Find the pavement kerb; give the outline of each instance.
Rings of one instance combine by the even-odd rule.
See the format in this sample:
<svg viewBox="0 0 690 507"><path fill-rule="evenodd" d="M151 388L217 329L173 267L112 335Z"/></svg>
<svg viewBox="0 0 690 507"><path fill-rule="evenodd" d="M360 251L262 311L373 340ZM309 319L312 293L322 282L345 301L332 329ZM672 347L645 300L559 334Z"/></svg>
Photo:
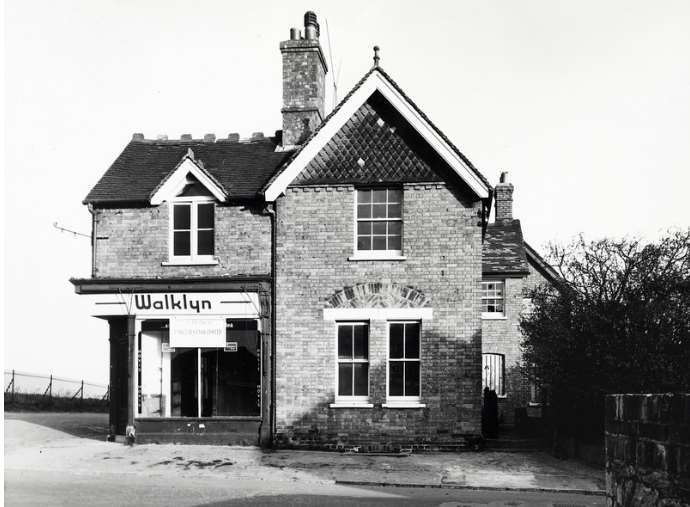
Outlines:
<svg viewBox="0 0 690 507"><path fill-rule="evenodd" d="M596 496L608 496L604 490L561 489L559 488L523 488L495 487L475 486L451 484L439 484L393 483L387 482L363 481L335 480L335 484L339 485L356 486L387 487L416 488L455 489L483 491L504 491L527 492L540 492L559 493L574 494Z"/></svg>

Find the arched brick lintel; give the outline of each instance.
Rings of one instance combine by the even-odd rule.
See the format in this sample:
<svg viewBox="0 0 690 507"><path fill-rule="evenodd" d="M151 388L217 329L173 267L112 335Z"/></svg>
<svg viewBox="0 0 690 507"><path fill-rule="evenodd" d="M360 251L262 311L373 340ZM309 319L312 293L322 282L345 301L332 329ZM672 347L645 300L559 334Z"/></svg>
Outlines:
<svg viewBox="0 0 690 507"><path fill-rule="evenodd" d="M363 283L349 287L345 287L328 298L326 302L326 307L331 308L420 308L431 307L431 301L419 290L412 287L397 284L377 283Z"/></svg>

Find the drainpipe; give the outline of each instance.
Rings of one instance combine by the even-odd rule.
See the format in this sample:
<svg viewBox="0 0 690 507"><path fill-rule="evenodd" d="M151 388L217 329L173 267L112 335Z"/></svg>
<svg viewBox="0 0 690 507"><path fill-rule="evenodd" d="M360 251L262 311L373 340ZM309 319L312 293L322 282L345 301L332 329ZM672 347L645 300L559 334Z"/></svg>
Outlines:
<svg viewBox="0 0 690 507"><path fill-rule="evenodd" d="M96 236L97 238L96 229L96 212L93 206L90 202L87 206L92 218L91 243L92 254L92 258L91 262L92 266L91 274L92 278L96 278Z"/></svg>
<svg viewBox="0 0 690 507"><path fill-rule="evenodd" d="M270 379L271 391L270 416L271 440L272 446L276 428L276 419L275 415L276 411L276 357L275 353L276 347L276 262L277 253L276 238L277 219L276 212L276 201L275 203L266 206L265 211L270 217L271 221L271 356L270 354L271 374Z"/></svg>

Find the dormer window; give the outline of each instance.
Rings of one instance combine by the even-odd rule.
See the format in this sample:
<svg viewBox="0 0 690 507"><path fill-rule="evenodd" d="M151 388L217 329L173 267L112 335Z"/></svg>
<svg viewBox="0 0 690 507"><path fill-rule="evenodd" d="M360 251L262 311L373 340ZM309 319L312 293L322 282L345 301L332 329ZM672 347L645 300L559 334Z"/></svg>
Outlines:
<svg viewBox="0 0 690 507"><path fill-rule="evenodd" d="M187 183L175 198L170 201L170 262L176 264L205 264L218 262L214 259L215 249L215 200L193 176L187 175Z"/></svg>
<svg viewBox="0 0 690 507"><path fill-rule="evenodd" d="M196 202L176 202L172 204L173 212L173 258L184 258L191 261L200 260L214 255L214 202Z"/></svg>

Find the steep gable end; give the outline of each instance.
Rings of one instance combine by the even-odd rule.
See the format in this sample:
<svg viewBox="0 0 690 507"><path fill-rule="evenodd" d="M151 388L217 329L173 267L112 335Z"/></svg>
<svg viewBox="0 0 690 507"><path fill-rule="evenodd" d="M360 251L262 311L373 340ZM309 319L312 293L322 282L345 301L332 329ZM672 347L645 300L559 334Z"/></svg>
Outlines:
<svg viewBox="0 0 690 507"><path fill-rule="evenodd" d="M345 182L364 183L409 182L429 182L442 180L440 166L446 166L425 144L409 127L401 117L384 104L382 98L376 101L375 93L367 102L363 104L310 162L291 184L316 184Z"/></svg>
<svg viewBox="0 0 690 507"><path fill-rule="evenodd" d="M267 201L273 201L290 185L328 144L333 138L360 110L376 94L384 99L405 121L407 125L416 132L468 187L476 195L482 199L488 199L491 191L490 184L469 161L402 91L381 68L375 66L353 89L295 153L281 170L277 172L264 188L264 196ZM345 172L352 169L344 167ZM323 159L318 162L323 166Z"/></svg>

